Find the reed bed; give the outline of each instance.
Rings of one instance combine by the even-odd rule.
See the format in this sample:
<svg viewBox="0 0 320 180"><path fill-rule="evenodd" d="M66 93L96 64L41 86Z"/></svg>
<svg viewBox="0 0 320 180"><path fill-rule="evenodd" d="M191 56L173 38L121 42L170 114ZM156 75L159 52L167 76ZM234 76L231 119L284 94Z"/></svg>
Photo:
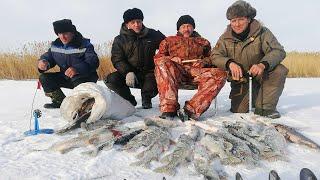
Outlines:
<svg viewBox="0 0 320 180"><path fill-rule="evenodd" d="M15 80L32 79L37 79L39 75L36 64L40 56L45 52L46 52L49 46L49 42L33 42L25 45L20 50L14 50L10 52L0 52L0 79L11 79ZM289 70L288 77L320 77L320 52L289 52L283 63ZM98 69L98 73L100 80L110 73L115 71L110 59L111 56L110 51L112 42L107 42L107 43L95 45L95 50L99 57L100 61L100 65ZM51 69L50 72L60 71L58 67L54 67L56 68Z"/></svg>

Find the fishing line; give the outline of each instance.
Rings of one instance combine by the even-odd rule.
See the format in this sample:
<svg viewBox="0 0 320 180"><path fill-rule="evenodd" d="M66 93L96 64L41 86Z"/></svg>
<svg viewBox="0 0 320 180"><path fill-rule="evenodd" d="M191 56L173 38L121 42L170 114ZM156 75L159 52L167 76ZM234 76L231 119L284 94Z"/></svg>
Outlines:
<svg viewBox="0 0 320 180"><path fill-rule="evenodd" d="M31 130L31 123L32 125L31 121L33 117L34 104L36 95L39 88L39 82L40 84L39 80L37 83L38 83L36 90L35 90L31 105L30 115L29 122L29 130Z"/></svg>

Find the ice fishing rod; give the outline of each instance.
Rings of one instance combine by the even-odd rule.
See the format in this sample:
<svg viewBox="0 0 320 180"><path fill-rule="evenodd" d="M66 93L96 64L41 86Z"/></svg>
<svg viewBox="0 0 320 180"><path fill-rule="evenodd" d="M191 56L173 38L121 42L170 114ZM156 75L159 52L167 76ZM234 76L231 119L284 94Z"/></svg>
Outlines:
<svg viewBox="0 0 320 180"><path fill-rule="evenodd" d="M239 77L241 78L237 81L240 83L244 83L244 84L248 83L249 85L248 89L249 95L248 94L249 98L248 96L249 101L248 106L248 112L249 114L252 110L252 81L253 77L251 73L249 72L251 71L247 71L246 74L245 73L243 77ZM231 78L230 76L231 80L227 80L230 81L236 81L238 80L233 80L232 76ZM241 88L242 90L242 85Z"/></svg>
<svg viewBox="0 0 320 180"><path fill-rule="evenodd" d="M30 136L40 134L50 134L54 133L54 130L52 129L40 129L39 121L38 119L42 116L42 112L38 109L33 110L34 108L34 103L35 99L38 89L41 89L41 85L40 81L37 81L37 87L34 94L32 101L31 108L31 115L29 121L29 130L24 132L25 137L26 136ZM31 129L31 120L33 116L34 118L34 130Z"/></svg>
<svg viewBox="0 0 320 180"><path fill-rule="evenodd" d="M34 103L36 95L37 95L38 89L41 89L41 84L39 80L37 82L37 87L34 93L33 99L32 100L30 113L29 124L29 130L31 130L31 122L32 118L34 115L33 116L34 112L33 111L34 107Z"/></svg>
<svg viewBox="0 0 320 180"><path fill-rule="evenodd" d="M249 114L252 110L252 79L253 77L249 71L248 70L249 78ZM263 97L264 99L263 88L264 88L263 85L265 79L267 75L267 73L265 72L263 72L260 83L261 87L261 107L263 112Z"/></svg>
<svg viewBox="0 0 320 180"><path fill-rule="evenodd" d="M248 72L249 76L249 114L252 110L252 76L250 72Z"/></svg>

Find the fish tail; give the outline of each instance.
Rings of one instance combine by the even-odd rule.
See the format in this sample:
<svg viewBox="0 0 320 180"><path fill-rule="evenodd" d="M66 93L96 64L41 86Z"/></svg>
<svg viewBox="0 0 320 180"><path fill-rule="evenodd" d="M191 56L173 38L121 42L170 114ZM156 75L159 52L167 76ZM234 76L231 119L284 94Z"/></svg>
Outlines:
<svg viewBox="0 0 320 180"><path fill-rule="evenodd" d="M136 158L140 159L144 157L145 151L143 151L137 155Z"/></svg>
<svg viewBox="0 0 320 180"><path fill-rule="evenodd" d="M159 167L155 169L154 168L154 172L161 173L163 173L173 176L175 175L175 173L174 169L173 169L167 165L165 166Z"/></svg>
<svg viewBox="0 0 320 180"><path fill-rule="evenodd" d="M97 156L99 152L98 148L96 148L96 149L83 152L81 152L81 154L90 156L91 157L96 157Z"/></svg>
<svg viewBox="0 0 320 180"><path fill-rule="evenodd" d="M141 161L138 161L131 163L130 166L140 166L144 163Z"/></svg>
<svg viewBox="0 0 320 180"><path fill-rule="evenodd" d="M140 166L147 169L150 169L150 163L146 162L142 160L138 161L137 161L130 164L130 166Z"/></svg>
<svg viewBox="0 0 320 180"><path fill-rule="evenodd" d="M169 154L165 156L159 161L162 163L168 163L171 159L172 154Z"/></svg>

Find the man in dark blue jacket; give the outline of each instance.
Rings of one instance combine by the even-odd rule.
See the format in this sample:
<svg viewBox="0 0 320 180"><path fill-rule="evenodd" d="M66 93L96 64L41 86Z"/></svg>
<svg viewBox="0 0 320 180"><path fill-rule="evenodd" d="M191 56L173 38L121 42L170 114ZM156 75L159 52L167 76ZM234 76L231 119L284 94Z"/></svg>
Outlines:
<svg viewBox="0 0 320 180"><path fill-rule="evenodd" d="M76 29L71 20L67 19L64 19L53 22L54 32L57 34L58 38L50 44L52 45L47 52L41 56L38 62L38 69L41 74L39 79L42 84L45 94L52 99L52 103L45 104L44 108L59 108L65 96L60 88L62 87L71 89L84 82L95 82L99 79L96 70L99 65L99 60L97 55L94 50L94 48L89 39L84 38ZM52 73L43 73L56 65L60 66L60 72Z"/></svg>

